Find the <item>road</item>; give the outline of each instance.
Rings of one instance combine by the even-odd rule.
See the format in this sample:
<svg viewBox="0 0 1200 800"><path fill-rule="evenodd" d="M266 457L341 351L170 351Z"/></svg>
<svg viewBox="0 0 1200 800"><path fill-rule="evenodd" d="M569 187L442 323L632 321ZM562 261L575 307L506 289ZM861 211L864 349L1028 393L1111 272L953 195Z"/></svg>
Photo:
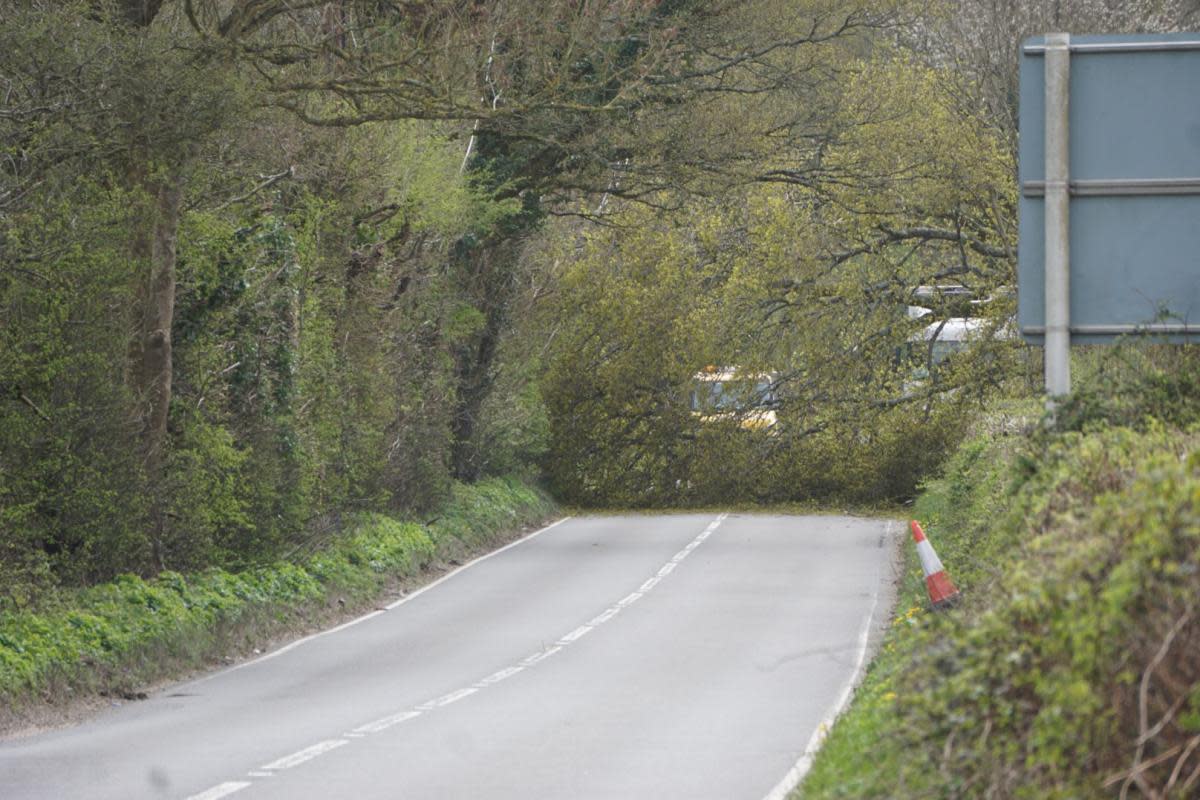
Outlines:
<svg viewBox="0 0 1200 800"><path fill-rule="evenodd" d="M784 780L834 709L843 702L864 661L868 634L889 611L893 548L900 527L882 521L830 516L719 515L715 514L570 518L468 566L383 610L230 669L162 690L149 699L113 709L80 726L0 745L0 796L6 799L177 798L253 800L314 798L578 800L763 800Z"/></svg>

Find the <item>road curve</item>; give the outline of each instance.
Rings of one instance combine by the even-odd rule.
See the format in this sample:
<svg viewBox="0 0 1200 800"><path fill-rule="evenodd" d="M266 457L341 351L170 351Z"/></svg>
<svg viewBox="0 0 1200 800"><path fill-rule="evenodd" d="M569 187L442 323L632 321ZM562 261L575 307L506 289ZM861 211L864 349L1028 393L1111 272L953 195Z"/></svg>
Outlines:
<svg viewBox="0 0 1200 800"><path fill-rule="evenodd" d="M895 527L879 520L826 516L681 514L656 516L608 516L568 520L472 565L390 608L250 663L164 690L149 700L120 707L74 728L0 745L0 792L6 800L78 798L266 799L271 798L578 800L763 800L788 774L862 665L867 633L889 607Z"/></svg>

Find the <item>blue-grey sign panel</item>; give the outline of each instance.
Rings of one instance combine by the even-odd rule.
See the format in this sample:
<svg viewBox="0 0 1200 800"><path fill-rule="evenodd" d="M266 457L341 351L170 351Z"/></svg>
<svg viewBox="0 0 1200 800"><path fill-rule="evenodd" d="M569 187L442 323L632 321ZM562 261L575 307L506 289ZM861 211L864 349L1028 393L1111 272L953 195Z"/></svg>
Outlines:
<svg viewBox="0 0 1200 800"><path fill-rule="evenodd" d="M1200 33L1153 36L1091 36L1070 38L1070 216L1071 280L1070 314L1073 341L1084 343L1106 341L1122 333L1141 329L1171 335L1172 340L1200 340ZM1021 58L1019 179L1021 184L1018 274L1018 322L1027 339L1039 343L1044 325L1044 146L1045 122L1042 38L1027 40Z"/></svg>

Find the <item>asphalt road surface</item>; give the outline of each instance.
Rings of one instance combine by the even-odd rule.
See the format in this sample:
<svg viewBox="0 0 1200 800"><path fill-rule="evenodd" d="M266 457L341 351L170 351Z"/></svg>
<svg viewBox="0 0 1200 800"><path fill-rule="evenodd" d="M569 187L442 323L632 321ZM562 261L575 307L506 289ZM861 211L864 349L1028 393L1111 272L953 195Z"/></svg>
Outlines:
<svg viewBox="0 0 1200 800"><path fill-rule="evenodd" d="M5 800L111 798L275 799L508 800L757 800L781 794L804 770L805 756L865 663L869 633L888 612L896 526L875 519L721 514L571 518L466 567L381 611L248 662L113 709L78 727L0 744L0 794Z"/></svg>

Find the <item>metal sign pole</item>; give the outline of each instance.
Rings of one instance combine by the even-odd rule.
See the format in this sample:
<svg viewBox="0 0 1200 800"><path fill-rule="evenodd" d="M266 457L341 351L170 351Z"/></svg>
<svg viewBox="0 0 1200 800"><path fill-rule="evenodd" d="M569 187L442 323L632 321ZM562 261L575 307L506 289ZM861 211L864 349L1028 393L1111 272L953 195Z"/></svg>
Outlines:
<svg viewBox="0 0 1200 800"><path fill-rule="evenodd" d="M1070 175L1069 116L1070 42L1069 33L1047 34L1044 63L1045 81L1045 333L1044 345L1045 383L1049 406L1053 409L1054 399L1070 393L1070 259L1069 236Z"/></svg>

